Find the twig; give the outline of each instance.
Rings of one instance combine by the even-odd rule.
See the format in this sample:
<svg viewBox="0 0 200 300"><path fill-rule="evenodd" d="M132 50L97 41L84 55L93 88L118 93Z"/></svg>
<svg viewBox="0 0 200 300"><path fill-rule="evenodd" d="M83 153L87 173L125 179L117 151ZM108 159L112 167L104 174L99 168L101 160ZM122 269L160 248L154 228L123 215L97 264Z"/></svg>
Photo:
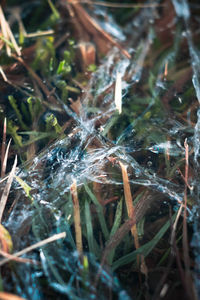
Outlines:
<svg viewBox="0 0 200 300"><path fill-rule="evenodd" d="M8 178L7 182L3 191L3 192L0 202L0 223L2 222L2 218L3 214L6 204L8 196L10 191L11 185L13 180L16 167L17 163L17 156L15 156L15 160L11 171Z"/></svg>
<svg viewBox="0 0 200 300"><path fill-rule="evenodd" d="M59 239L67 237L65 232L61 232L63 233L56 234L35 244L32 245L20 251L13 254L12 256L18 257L27 253L35 249L43 246L47 244L55 241ZM6 258L0 261L0 266L1 266L13 259L8 258Z"/></svg>

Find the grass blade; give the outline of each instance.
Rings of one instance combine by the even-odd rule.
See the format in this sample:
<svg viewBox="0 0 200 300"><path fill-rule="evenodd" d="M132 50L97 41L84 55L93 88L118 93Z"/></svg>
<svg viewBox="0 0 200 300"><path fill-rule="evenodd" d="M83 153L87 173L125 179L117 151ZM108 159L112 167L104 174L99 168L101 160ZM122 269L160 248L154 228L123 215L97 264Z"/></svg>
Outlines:
<svg viewBox="0 0 200 300"><path fill-rule="evenodd" d="M63 233L56 234L35 244L32 245L20 251L13 254L12 256L18 257L23 255L31 251L36 249L37 248L41 247L47 244L55 241L59 239L67 237L65 232L61 232ZM1 266L13 259L7 258L4 259L0 261L0 266Z"/></svg>
<svg viewBox="0 0 200 300"><path fill-rule="evenodd" d="M17 163L17 157L16 155L15 160L13 166L8 178L7 182L3 191L3 192L0 202L0 223L2 222L2 218L3 214L6 204L8 196L10 191L11 185L13 180L16 167Z"/></svg>
<svg viewBox="0 0 200 300"><path fill-rule="evenodd" d="M77 192L77 188L76 181L73 181L75 182L71 185L70 189L72 197L73 204L74 210L74 222L75 230L76 242L77 250L79 253L81 255L83 251L82 238L81 220L80 219L80 210L78 196Z"/></svg>
<svg viewBox="0 0 200 300"><path fill-rule="evenodd" d="M110 234L110 238L115 234L119 227L121 223L122 211L122 199L121 199L117 206L117 207L115 215L114 223L111 230ZM115 253L116 246L110 253L108 257L108 262L111 266Z"/></svg>
<svg viewBox="0 0 200 300"><path fill-rule="evenodd" d="M142 246L138 249L122 257L116 261L114 263L112 269L115 270L120 267L127 264L137 260L137 258L138 254L142 254L145 257L152 251L163 236L166 232L170 226L171 222L173 222L174 221L176 217L176 213L172 216L172 220L168 220L154 237L151 241Z"/></svg>
<svg viewBox="0 0 200 300"><path fill-rule="evenodd" d="M7 164L8 154L11 142L11 139L10 139L7 146L6 150L4 154L4 157L1 170L1 177L4 177L6 172L6 168Z"/></svg>
<svg viewBox="0 0 200 300"><path fill-rule="evenodd" d="M135 218L135 210L133 204L133 203L130 186L128 177L127 170L126 166L121 162L119 162L122 172L123 181L124 189L124 193L126 204L127 209L129 218L134 220ZM131 229L131 232L134 238L135 245L136 249L139 248L139 242L138 237L136 224L135 223Z"/></svg>
<svg viewBox="0 0 200 300"><path fill-rule="evenodd" d="M89 249L90 252L95 254L94 238L93 233L93 228L92 224L91 215L89 204L87 200L85 202L85 217L87 233L87 238Z"/></svg>
<svg viewBox="0 0 200 300"><path fill-rule="evenodd" d="M88 185L85 184L84 186L87 193L90 197L93 203L95 204L98 216L98 217L102 231L106 240L107 240L109 236L109 232L107 227L104 215L102 206L101 205L98 201L97 199L88 186Z"/></svg>

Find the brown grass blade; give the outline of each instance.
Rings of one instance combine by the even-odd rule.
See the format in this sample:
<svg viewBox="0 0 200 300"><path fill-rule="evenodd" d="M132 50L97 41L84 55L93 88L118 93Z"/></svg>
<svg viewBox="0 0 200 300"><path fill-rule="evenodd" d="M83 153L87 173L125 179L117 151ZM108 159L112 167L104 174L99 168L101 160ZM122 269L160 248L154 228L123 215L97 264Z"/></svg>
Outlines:
<svg viewBox="0 0 200 300"><path fill-rule="evenodd" d="M122 162L119 162L122 172L123 182L124 188L124 192L126 204L127 209L129 218L134 220L135 222L135 223L131 229L132 236L134 237L135 248L137 249L140 247L139 242L136 224L136 218L135 209L133 205L133 203L130 186L128 177L127 168ZM138 255L137 259L138 267L140 263L140 269L143 274L145 274L146 279L147 278L148 272L147 266L146 265L145 260L143 255ZM140 258L141 260L141 265L140 262Z"/></svg>
<svg viewBox="0 0 200 300"><path fill-rule="evenodd" d="M12 43L13 46L18 56L21 56L21 50L19 46L18 46L13 34L7 21L6 21L1 5L0 8L0 21L2 33L4 38ZM6 42L6 47L7 55L10 56L11 56L12 50L11 52L11 47Z"/></svg>
<svg viewBox="0 0 200 300"><path fill-rule="evenodd" d="M135 220L135 214L131 192L128 176L127 171L127 167L121 162L119 162L122 172L123 181L124 189L124 193L127 210L129 218ZM139 247L139 243L137 231L136 225L135 223L131 229L131 232L134 238L134 241L136 249L140 248Z"/></svg>
<svg viewBox="0 0 200 300"><path fill-rule="evenodd" d="M6 136L7 122L6 117L4 120L3 133L2 145L1 150L1 177L2 177L6 174L3 171L3 166L5 154L6 142Z"/></svg>
<svg viewBox="0 0 200 300"><path fill-rule="evenodd" d="M71 186L70 189L72 197L74 212L74 222L75 230L76 242L77 250L79 253L81 255L83 251L82 238L81 222L80 217L80 210L78 197L77 190L77 185L75 180L74 182Z"/></svg>
<svg viewBox="0 0 200 300"><path fill-rule="evenodd" d="M179 271L182 283L186 293L188 299L197 299L194 284L191 273L190 268L190 261L188 244L187 223L187 188L189 187L188 180L189 158L189 148L187 142L187 138L184 143L185 151L185 175L184 179L185 183L184 196L184 203L182 203L180 207L175 221L173 225L171 239L171 243L175 251L177 264ZM183 257L185 268L185 274L182 266L180 257L175 238L175 231L177 226L178 220L180 217L183 208L184 208L183 223L183 238L182 242L183 246Z"/></svg>
<svg viewBox="0 0 200 300"><path fill-rule="evenodd" d="M32 264L36 265L35 264L39 265L40 263L41 262L30 259L17 257L4 251L3 252L0 248L0 255L2 255L4 257L16 262L21 263L27 263Z"/></svg>
<svg viewBox="0 0 200 300"><path fill-rule="evenodd" d="M20 251L13 254L12 253L12 257L18 257L38 248L43 246L47 244L55 241L59 239L67 237L65 232L61 232L63 233L56 234L35 244L32 245ZM0 261L0 266L1 266L8 262L12 260L14 258L6 258Z"/></svg>
<svg viewBox="0 0 200 300"><path fill-rule="evenodd" d="M163 6L164 5L154 2L156 3L143 4L137 3L139 4L123 3L114 3L102 1L98 1L82 0L72 0L74 4L75 3L79 3L102 6L106 7L117 8L150 8Z"/></svg>
<svg viewBox="0 0 200 300"><path fill-rule="evenodd" d="M185 151L185 183L186 181L184 192L184 209L183 228L183 250L184 262L186 270L186 272L189 272L190 268L190 262L188 244L187 225L187 192L188 174L188 170L189 164L188 153L189 153L188 149L187 138L184 143Z"/></svg>
<svg viewBox="0 0 200 300"><path fill-rule="evenodd" d="M11 41L14 48L18 56L21 56L21 50L16 41L12 32L8 23L9 22L6 22L7 30L9 37L10 41Z"/></svg>
<svg viewBox="0 0 200 300"><path fill-rule="evenodd" d="M8 155L11 142L11 139L10 139L7 146L6 151L4 155L4 157L1 170L1 177L4 177L5 175L7 163Z"/></svg>
<svg viewBox="0 0 200 300"><path fill-rule="evenodd" d="M5 73L1 66L0 67L0 72L4 81L7 82L9 82Z"/></svg>
<svg viewBox="0 0 200 300"><path fill-rule="evenodd" d="M183 203L181 203L181 204L178 211L177 215L172 227L171 239L170 239L172 247L175 241L175 238L177 226L179 220L182 212L183 207Z"/></svg>
<svg viewBox="0 0 200 300"><path fill-rule="evenodd" d="M3 11L1 5L0 8L0 19L1 29L3 37L7 40L9 40L9 38L6 28L7 28L6 23L6 22ZM6 47L6 51L8 56L11 56L11 50L10 46L6 43L5 45Z"/></svg>
<svg viewBox="0 0 200 300"><path fill-rule="evenodd" d="M168 61L166 61L164 71L164 77L165 79L168 75Z"/></svg>
<svg viewBox="0 0 200 300"><path fill-rule="evenodd" d="M16 295L10 293L4 292L0 292L0 300L25 300L25 299Z"/></svg>
<svg viewBox="0 0 200 300"><path fill-rule="evenodd" d="M33 38L45 36L51 35L55 33L54 30L47 30L45 31L39 31L31 33L26 33L23 35L27 38Z"/></svg>
<svg viewBox="0 0 200 300"><path fill-rule="evenodd" d="M75 3L74 0L68 0L67 2L72 6L78 18L81 22L83 26L83 27L87 28L87 29L94 37L98 35L99 35L105 40L111 44L115 46L129 59L131 59L131 55L117 42L106 32L96 23L94 19L93 20L79 3ZM73 15L73 11L71 14Z"/></svg>
<svg viewBox="0 0 200 300"><path fill-rule="evenodd" d="M3 214L6 204L7 200L10 190L11 186L14 176L15 171L17 164L17 157L16 155L15 160L13 166L8 178L7 182L3 191L3 193L1 197L0 204L0 223L2 222L2 218Z"/></svg>

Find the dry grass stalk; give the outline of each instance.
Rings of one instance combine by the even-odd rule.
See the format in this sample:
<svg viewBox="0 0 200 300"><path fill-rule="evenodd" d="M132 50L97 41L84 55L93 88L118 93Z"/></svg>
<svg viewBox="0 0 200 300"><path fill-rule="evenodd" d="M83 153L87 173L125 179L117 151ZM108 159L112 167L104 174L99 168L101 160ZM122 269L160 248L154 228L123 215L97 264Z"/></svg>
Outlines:
<svg viewBox="0 0 200 300"><path fill-rule="evenodd" d="M174 245L175 240L175 236L178 222L182 212L183 207L183 203L181 203L181 204L178 211L177 215L172 227L171 240L171 245Z"/></svg>
<svg viewBox="0 0 200 300"><path fill-rule="evenodd" d="M41 247L47 244L55 241L59 239L67 237L65 232L61 232L63 233L56 234L35 244L28 247L20 251L13 254L12 257L8 258L6 258L0 261L0 266L1 266L10 261L14 259L12 258L15 257L15 258L25 254L31 251L36 249L37 248Z"/></svg>
<svg viewBox="0 0 200 300"><path fill-rule="evenodd" d="M121 3L114 3L102 1L98 1L82 0L72 0L74 4L75 3L79 3L102 6L106 7L117 8L150 8L164 6L162 5L157 3L145 4L141 4Z"/></svg>
<svg viewBox="0 0 200 300"><path fill-rule="evenodd" d="M166 61L164 71L164 78L166 78L168 74L168 61Z"/></svg>
<svg viewBox="0 0 200 300"><path fill-rule="evenodd" d="M131 59L131 55L117 42L106 32L96 23L94 19L91 18L81 5L77 2L73 0L68 0L67 3L71 4L71 8L68 4L68 7L71 17L77 16L77 18L80 22L81 27L86 29L93 37L93 39L98 39L96 38L101 37L104 41L109 43L116 47L129 59Z"/></svg>
<svg viewBox="0 0 200 300"><path fill-rule="evenodd" d="M183 226L183 256L185 268L185 276L186 290L189 297L189 299L195 299L196 297L195 288L190 269L190 261L189 252L188 241L187 222L187 190L188 182L189 162L189 147L186 138L184 143L185 151L185 180L184 199L184 207Z"/></svg>
<svg viewBox="0 0 200 300"><path fill-rule="evenodd" d="M76 242L77 250L79 253L81 255L83 251L82 238L81 222L80 217L80 210L78 197L77 190L77 185L75 180L74 182L71 186L70 189L72 197L74 213L74 222L75 230Z"/></svg>
<svg viewBox="0 0 200 300"><path fill-rule="evenodd" d="M35 264L39 265L40 263L40 262L30 259L23 258L17 257L4 251L3 252L0 248L0 255L2 255L4 257L16 262L23 263Z"/></svg>
<svg viewBox="0 0 200 300"><path fill-rule="evenodd" d="M6 148L6 136L7 122L6 117L4 120L3 133L2 145L1 150L1 177L4 177L5 173L4 171L3 173L3 167Z"/></svg>
<svg viewBox="0 0 200 300"><path fill-rule="evenodd" d="M3 214L6 204L7 200L10 190L12 182L14 177L15 171L17 164L17 157L16 155L15 160L13 166L8 178L7 182L3 191L3 193L1 197L0 204L0 223L2 222L2 218Z"/></svg>
<svg viewBox="0 0 200 300"><path fill-rule="evenodd" d="M73 111L78 115L80 115L80 111L82 110L82 104L80 98L79 98L75 101L74 102L71 98L67 99L70 101L70 106Z"/></svg>
<svg viewBox="0 0 200 300"><path fill-rule="evenodd" d="M9 176L5 176L4 178L0 180L0 184L1 183L7 180Z"/></svg>
<svg viewBox="0 0 200 300"><path fill-rule="evenodd" d="M185 184L184 195L184 201L180 206L174 223L172 229L171 240L171 244L173 247L176 254L176 258L179 271L182 282L188 297L188 299L196 299L195 290L190 270L190 261L188 245L187 223L187 188L190 188L188 181L189 159L189 148L187 142L187 138L184 143L185 151L185 175L184 180ZM183 226L183 256L185 268L185 274L184 276L184 272L179 255L175 237L176 230L179 218L180 218L183 209L184 207ZM183 176L180 170L179 171L183 178Z"/></svg>
<svg viewBox="0 0 200 300"><path fill-rule="evenodd" d="M184 192L184 209L183 228L183 250L184 262L186 270L186 272L189 272L190 266L189 252L188 245L187 226L187 192L188 174L188 169L189 165L188 154L189 153L188 149L187 138L184 143L185 151L185 183L186 181Z"/></svg>
<svg viewBox="0 0 200 300"><path fill-rule="evenodd" d="M4 177L5 175L7 163L8 155L9 150L11 142L11 139L10 139L7 146L6 151L4 155L4 157L1 169L1 177Z"/></svg>
<svg viewBox="0 0 200 300"><path fill-rule="evenodd" d="M9 82L6 75L1 66L0 67L0 72L4 81L7 82Z"/></svg>
<svg viewBox="0 0 200 300"><path fill-rule="evenodd" d="M170 145L170 140L168 140L167 143L165 151L165 154L168 161L170 161L170 149L171 143Z"/></svg>
<svg viewBox="0 0 200 300"><path fill-rule="evenodd" d="M190 190L193 190L193 186L190 186L188 182L185 181L185 176L184 176L179 168L177 168L177 171L180 173L181 177L187 186Z"/></svg>
<svg viewBox="0 0 200 300"><path fill-rule="evenodd" d="M115 89L115 102L116 108L118 111L120 115L122 112L122 77L121 73L117 72L116 78Z"/></svg>
<svg viewBox="0 0 200 300"><path fill-rule="evenodd" d="M0 292L0 299L3 300L25 300L25 299L16 295L10 293L4 292Z"/></svg>
<svg viewBox="0 0 200 300"><path fill-rule="evenodd" d="M119 162L122 172L123 182L125 199L128 215L129 218L135 220L135 213L133 203L130 186L128 177L127 168L122 162ZM139 243L137 231L136 225L135 223L131 229L131 232L134 238L135 246L137 250L139 247Z"/></svg>
<svg viewBox="0 0 200 300"><path fill-rule="evenodd" d="M21 50L19 46L18 46L13 34L7 21L6 21L1 5L0 8L0 21L1 29L4 39L12 43L12 45L16 52L18 56L21 56ZM9 44L10 43L5 43L6 47L6 51L8 56L11 56L12 52L11 48Z"/></svg>
<svg viewBox="0 0 200 300"><path fill-rule="evenodd" d="M25 32L24 37L29 38L34 38L39 37L46 36L54 34L54 30L48 30L44 31L40 31L32 33L26 33Z"/></svg>
<svg viewBox="0 0 200 300"><path fill-rule="evenodd" d="M135 248L137 249L140 247L139 242L136 224L136 218L135 209L133 203L130 186L128 176L127 169L125 165L121 162L119 162L122 172L123 182L124 188L124 192L127 210L129 218L134 220L135 222L135 223L131 229L132 236L134 237ZM141 258L140 270L145 275L146 279L148 275L148 270L146 265L145 260L143 255L139 255L137 256L137 260L138 266Z"/></svg>

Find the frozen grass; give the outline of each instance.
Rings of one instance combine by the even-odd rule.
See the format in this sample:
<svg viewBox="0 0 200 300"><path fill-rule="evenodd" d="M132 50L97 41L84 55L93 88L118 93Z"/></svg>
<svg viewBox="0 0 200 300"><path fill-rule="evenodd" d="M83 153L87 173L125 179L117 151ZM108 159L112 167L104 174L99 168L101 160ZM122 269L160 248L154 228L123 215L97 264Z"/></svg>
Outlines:
<svg viewBox="0 0 200 300"><path fill-rule="evenodd" d="M31 14L25 2L17 8L9 4L0 10L1 36L1 92L2 106L0 114L2 125L1 166L1 195L0 210L1 228L0 232L1 254L2 297L8 292L30 299L131 299L169 299L180 298L197 299L199 284L196 276L200 245L197 234L199 225L196 216L200 207L198 201L199 187L199 68L198 30L199 5L188 5L187 0L181 2L164 0L150 5L146 2L141 5L130 3L62 1L30 2ZM195 257L191 246L192 235Z"/></svg>

